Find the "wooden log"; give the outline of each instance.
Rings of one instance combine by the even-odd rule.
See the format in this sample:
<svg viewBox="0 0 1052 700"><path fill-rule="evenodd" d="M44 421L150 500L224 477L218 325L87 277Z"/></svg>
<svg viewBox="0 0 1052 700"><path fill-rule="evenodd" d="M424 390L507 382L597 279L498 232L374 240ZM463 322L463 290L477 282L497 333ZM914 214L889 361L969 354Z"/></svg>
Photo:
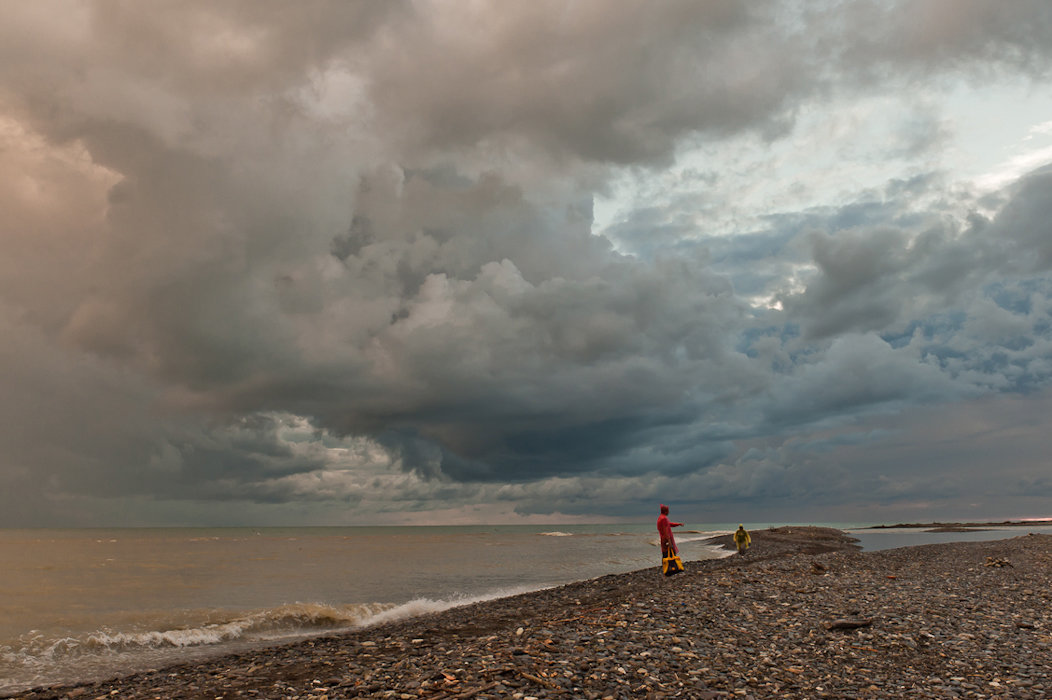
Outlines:
<svg viewBox="0 0 1052 700"><path fill-rule="evenodd" d="M853 629L872 625L873 619L855 618L841 618L825 623L825 627L830 630L835 629Z"/></svg>

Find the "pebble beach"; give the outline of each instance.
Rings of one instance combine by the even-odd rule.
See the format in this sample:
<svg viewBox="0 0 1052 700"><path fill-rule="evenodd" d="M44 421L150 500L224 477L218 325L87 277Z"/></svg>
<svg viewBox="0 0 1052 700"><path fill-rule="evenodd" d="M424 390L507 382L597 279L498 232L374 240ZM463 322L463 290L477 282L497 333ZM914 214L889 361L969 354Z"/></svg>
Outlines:
<svg viewBox="0 0 1052 700"><path fill-rule="evenodd" d="M40 688L9 696L36 700L66 698L208 698L291 698L322 700L341 698L590 698L1052 698L1052 536L1033 534L986 542L964 542L862 552L848 535L828 528L786 527L752 532L753 544L747 555L686 563L686 573L663 578L659 566L456 608L403 621L81 685ZM729 535L713 541L733 549Z"/></svg>

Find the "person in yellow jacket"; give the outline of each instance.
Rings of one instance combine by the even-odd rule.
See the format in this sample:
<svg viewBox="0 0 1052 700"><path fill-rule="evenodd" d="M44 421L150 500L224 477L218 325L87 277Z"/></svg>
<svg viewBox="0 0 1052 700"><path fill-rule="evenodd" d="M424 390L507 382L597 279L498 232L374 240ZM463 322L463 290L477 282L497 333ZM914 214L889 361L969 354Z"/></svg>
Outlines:
<svg viewBox="0 0 1052 700"><path fill-rule="evenodd" d="M740 524L738 529L735 532L733 537L739 555L744 555L751 542L751 539L748 533L744 528L744 526Z"/></svg>

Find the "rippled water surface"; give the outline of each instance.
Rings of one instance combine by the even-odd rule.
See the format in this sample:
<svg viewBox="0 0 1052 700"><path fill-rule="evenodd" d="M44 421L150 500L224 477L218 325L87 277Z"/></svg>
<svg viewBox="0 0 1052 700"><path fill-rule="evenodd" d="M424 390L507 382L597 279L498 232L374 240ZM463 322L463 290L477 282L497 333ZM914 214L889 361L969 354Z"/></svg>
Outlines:
<svg viewBox="0 0 1052 700"><path fill-rule="evenodd" d="M657 558L652 525L609 526L214 529L0 530L4 575L0 580L0 692L51 682L91 678L234 649L245 645L356 626L391 617L403 617L460 603L656 565ZM686 559L715 556L694 534L681 535Z"/></svg>

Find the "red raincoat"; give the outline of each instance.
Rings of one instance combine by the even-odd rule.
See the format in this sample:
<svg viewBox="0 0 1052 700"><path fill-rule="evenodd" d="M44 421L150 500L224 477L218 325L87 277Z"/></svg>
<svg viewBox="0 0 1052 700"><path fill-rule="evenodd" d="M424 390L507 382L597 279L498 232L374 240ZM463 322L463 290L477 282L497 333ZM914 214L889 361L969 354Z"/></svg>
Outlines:
<svg viewBox="0 0 1052 700"><path fill-rule="evenodd" d="M661 543L662 557L666 557L669 551L678 554L678 551L671 528L684 525L683 523L671 522L666 513L662 512L657 521L657 528Z"/></svg>

